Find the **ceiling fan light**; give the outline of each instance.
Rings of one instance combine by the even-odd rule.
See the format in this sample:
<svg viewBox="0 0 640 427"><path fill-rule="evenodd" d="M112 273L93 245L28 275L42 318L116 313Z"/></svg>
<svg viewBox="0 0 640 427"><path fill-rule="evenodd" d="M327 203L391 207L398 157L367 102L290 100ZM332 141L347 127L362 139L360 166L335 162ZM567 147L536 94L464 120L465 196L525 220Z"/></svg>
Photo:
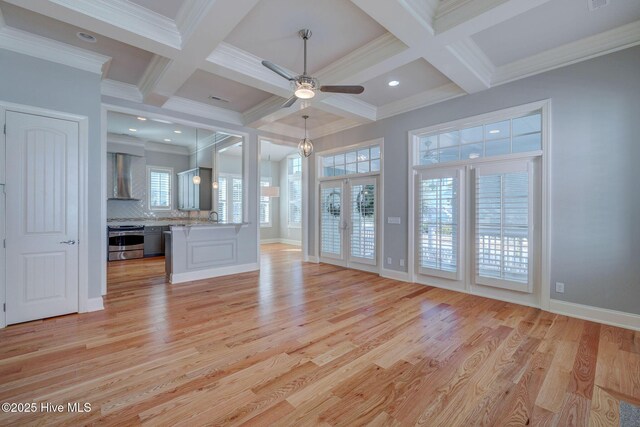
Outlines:
<svg viewBox="0 0 640 427"><path fill-rule="evenodd" d="M305 138L300 141L298 145L298 150L301 157L309 157L313 152L314 147L313 146L312 142L309 138Z"/></svg>
<svg viewBox="0 0 640 427"><path fill-rule="evenodd" d="M310 85L303 84L295 90L295 94L297 98L304 99L310 99L314 97L315 93L313 89L311 89Z"/></svg>

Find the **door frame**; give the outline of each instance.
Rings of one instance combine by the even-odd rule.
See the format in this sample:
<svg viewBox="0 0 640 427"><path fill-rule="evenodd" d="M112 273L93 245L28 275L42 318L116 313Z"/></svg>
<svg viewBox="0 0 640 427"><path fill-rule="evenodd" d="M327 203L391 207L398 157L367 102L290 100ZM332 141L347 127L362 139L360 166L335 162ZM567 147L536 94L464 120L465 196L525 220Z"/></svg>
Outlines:
<svg viewBox="0 0 640 427"><path fill-rule="evenodd" d="M385 258L385 215L384 192L385 155L384 138L376 138L345 146L341 146L317 152L316 151L315 160L314 210L313 214L314 232L314 245L315 257L309 257L309 261L316 262L320 262L320 221L319 210L321 205L320 188L320 183L323 181L339 179L347 179L371 176L378 176L377 188L378 204L379 210L377 213L377 242L376 254L377 256L375 269L363 270L379 274L381 274L386 271L384 262ZM322 170L321 162L323 156L335 154L373 145L379 145L380 149L380 171L378 172L347 175L340 177L321 177L318 173Z"/></svg>
<svg viewBox="0 0 640 427"><path fill-rule="evenodd" d="M89 118L85 116L43 108L7 102L0 100L0 125L6 125L6 111L10 111L76 122L79 130L78 139L79 146L78 151L78 194L79 198L78 225L78 313L89 312L88 281L88 184L88 128ZM0 151L3 155L0 159L0 167L3 175L6 168L6 160L5 156L6 144L6 136L3 131L0 135ZM6 270L5 276L0 279L0 303L6 304ZM6 313L3 309L0 313L0 328L4 328L6 324Z"/></svg>

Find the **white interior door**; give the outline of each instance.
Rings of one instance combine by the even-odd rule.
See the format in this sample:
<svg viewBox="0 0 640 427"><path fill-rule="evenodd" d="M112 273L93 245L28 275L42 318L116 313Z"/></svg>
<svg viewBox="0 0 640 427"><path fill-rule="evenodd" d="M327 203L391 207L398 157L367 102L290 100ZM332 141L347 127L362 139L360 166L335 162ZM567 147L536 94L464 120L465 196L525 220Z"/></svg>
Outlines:
<svg viewBox="0 0 640 427"><path fill-rule="evenodd" d="M368 177L326 181L322 182L320 186L320 253L321 261L338 265L370 271L376 271L378 263L378 204L377 177Z"/></svg>
<svg viewBox="0 0 640 427"><path fill-rule="evenodd" d="M8 324L61 315L78 311L78 247L77 242L79 229L78 158L79 130L78 123L64 120L8 111L6 115L6 161L7 181L5 190L7 207L6 218L6 278L6 318Z"/></svg>

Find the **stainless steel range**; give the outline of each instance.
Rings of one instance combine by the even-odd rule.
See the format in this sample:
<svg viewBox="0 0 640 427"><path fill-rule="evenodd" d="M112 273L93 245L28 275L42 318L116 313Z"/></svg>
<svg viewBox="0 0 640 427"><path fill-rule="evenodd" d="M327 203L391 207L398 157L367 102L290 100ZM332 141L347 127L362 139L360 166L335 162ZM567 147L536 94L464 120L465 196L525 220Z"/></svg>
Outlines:
<svg viewBox="0 0 640 427"><path fill-rule="evenodd" d="M144 225L122 225L120 226L108 226L108 260L111 261L131 259L144 258Z"/></svg>

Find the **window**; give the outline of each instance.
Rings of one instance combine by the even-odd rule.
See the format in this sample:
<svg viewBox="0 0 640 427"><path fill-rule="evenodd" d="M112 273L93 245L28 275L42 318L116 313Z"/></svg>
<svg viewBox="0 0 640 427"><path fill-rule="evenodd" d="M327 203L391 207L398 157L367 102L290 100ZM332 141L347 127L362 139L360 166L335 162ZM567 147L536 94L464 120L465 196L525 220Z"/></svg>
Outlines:
<svg viewBox="0 0 640 427"><path fill-rule="evenodd" d="M239 176L224 174L220 174L218 178L219 187L218 189L217 204L219 222L236 223L243 223L243 210L242 206L243 190L243 179Z"/></svg>
<svg viewBox="0 0 640 427"><path fill-rule="evenodd" d="M428 274L453 279L458 279L458 270L459 201L460 171L455 169L433 171L424 171L419 174L418 187L418 208L417 227L418 261L419 271L424 274Z"/></svg>
<svg viewBox="0 0 640 427"><path fill-rule="evenodd" d="M410 185L414 190L411 199L414 208L412 229L414 265L412 273L417 273L419 278L448 286L463 287L472 292L491 292L495 296L498 289L532 294L541 274L542 234L543 160L548 114L546 102L539 102L438 125L411 133L413 146L411 152L414 179ZM535 296L521 296L532 302Z"/></svg>
<svg viewBox="0 0 640 427"><path fill-rule="evenodd" d="M326 177L352 175L380 171L380 145L373 145L373 146L355 149L337 154L322 156L320 161L322 166L321 170L322 176Z"/></svg>
<svg viewBox="0 0 640 427"><path fill-rule="evenodd" d="M260 195L260 209L259 213L260 217L260 225L263 227L272 227L271 212L271 198L268 196L264 196ZM261 179L260 184L261 187L271 187L271 178L266 177Z"/></svg>
<svg viewBox="0 0 640 427"><path fill-rule="evenodd" d="M224 176L219 176L218 179L219 186L218 191L218 211L219 222L224 223L228 222L229 217L227 211L228 206L227 202L228 192L227 178Z"/></svg>
<svg viewBox="0 0 640 427"><path fill-rule="evenodd" d="M516 290L531 292L530 267L530 246L532 231L532 165L530 161L519 161L502 164L482 165L476 169L475 188L475 225L476 283Z"/></svg>
<svg viewBox="0 0 640 427"><path fill-rule="evenodd" d="M173 169L153 166L147 166L148 192L148 204L149 210L156 211L167 211L172 209L172 185Z"/></svg>
<svg viewBox="0 0 640 427"><path fill-rule="evenodd" d="M302 161L300 156L287 158L287 189L288 211L288 227L301 227L302 221L302 194L301 175Z"/></svg>
<svg viewBox="0 0 640 427"><path fill-rule="evenodd" d="M448 129L444 131L432 133L427 133L418 136L418 165L425 165L497 156L515 153L531 152L541 150L542 146L542 112L539 110L511 118L479 124L462 126L458 129Z"/></svg>

